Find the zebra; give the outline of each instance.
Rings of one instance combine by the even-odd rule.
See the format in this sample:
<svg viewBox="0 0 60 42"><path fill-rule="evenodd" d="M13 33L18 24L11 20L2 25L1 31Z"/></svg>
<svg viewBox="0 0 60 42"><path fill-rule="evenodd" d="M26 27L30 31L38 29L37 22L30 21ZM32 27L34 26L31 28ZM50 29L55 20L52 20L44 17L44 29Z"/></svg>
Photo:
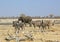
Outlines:
<svg viewBox="0 0 60 42"><path fill-rule="evenodd" d="M40 28L41 24L41 21L32 21L32 24L35 29L36 26Z"/></svg>
<svg viewBox="0 0 60 42"><path fill-rule="evenodd" d="M13 21L13 27L15 27L15 33L18 29L18 33L21 28L23 31L24 27L23 29L24 25L24 23L22 22L17 21Z"/></svg>

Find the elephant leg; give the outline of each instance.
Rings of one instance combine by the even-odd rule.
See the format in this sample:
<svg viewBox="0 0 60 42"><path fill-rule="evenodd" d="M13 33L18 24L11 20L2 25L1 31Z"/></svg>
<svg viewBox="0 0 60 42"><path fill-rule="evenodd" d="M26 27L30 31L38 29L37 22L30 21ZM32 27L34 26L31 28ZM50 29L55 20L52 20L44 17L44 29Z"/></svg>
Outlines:
<svg viewBox="0 0 60 42"><path fill-rule="evenodd" d="M28 23L30 27L32 27L32 23L30 22Z"/></svg>

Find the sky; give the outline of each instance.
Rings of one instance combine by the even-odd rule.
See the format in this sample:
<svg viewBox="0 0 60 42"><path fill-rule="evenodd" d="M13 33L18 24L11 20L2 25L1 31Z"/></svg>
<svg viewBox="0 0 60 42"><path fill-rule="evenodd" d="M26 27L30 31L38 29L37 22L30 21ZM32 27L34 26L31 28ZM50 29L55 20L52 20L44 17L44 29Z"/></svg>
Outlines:
<svg viewBox="0 0 60 42"><path fill-rule="evenodd" d="M18 15L23 14L31 16L49 16L47 15L52 14L56 16L60 16L60 0L0 0L0 16L20 16Z"/></svg>

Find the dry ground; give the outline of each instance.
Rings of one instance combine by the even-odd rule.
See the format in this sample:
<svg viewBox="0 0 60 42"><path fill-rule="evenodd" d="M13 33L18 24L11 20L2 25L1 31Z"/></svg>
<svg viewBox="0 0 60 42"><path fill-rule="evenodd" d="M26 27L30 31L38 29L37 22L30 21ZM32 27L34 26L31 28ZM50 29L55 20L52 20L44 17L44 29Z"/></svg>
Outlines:
<svg viewBox="0 0 60 42"><path fill-rule="evenodd" d="M28 40L24 41L19 41L21 42L60 42L60 24L52 26L51 25L50 29L47 29L43 32L40 31L42 30L37 27L36 28L32 27L25 27L25 30L21 31L20 30L19 36L22 37L24 36L24 33L29 33L29 31L30 31L34 38L34 40L32 41ZM7 35L8 33L12 35L15 35L14 27L11 26L13 25L0 25L0 42L7 42L5 39L5 37L9 36ZM15 40L11 40L10 42L17 42ZM49 41L49 40L50 40L51 41Z"/></svg>

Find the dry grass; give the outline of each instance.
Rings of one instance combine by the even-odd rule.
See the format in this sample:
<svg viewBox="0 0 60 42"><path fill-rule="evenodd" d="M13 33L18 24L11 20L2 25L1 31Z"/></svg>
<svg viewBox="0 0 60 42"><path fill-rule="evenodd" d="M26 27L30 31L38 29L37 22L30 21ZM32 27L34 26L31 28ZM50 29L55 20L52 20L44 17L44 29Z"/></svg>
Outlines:
<svg viewBox="0 0 60 42"><path fill-rule="evenodd" d="M60 42L60 25L56 25L51 27L49 28L51 29L46 29L45 32L41 32L41 28L40 30L37 26L36 28L32 27L25 27L25 30L21 31L20 30L19 36L22 37L24 36L24 33L28 33L30 31L32 34L34 38L34 40L32 41L29 40L23 41L20 42L55 42L59 41ZM8 37L7 33L14 35L15 35L14 31L15 33L14 29L15 28L10 25L0 25L0 42L6 42L6 40L4 40L7 35ZM11 40L10 42L17 42L15 40Z"/></svg>

